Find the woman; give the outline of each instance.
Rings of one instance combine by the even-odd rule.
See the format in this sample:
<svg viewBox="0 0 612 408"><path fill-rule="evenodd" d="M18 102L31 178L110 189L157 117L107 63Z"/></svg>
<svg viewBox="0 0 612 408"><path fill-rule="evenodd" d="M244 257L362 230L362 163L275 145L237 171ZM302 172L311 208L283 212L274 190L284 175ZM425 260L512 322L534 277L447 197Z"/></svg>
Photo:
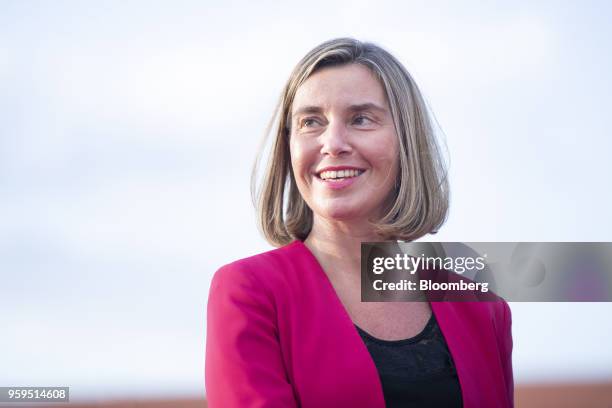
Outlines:
<svg viewBox="0 0 612 408"><path fill-rule="evenodd" d="M512 347L510 310L505 302L360 302L360 243L389 240L412 240L436 231L445 221L448 205L448 184L425 104L415 83L400 62L379 46L350 39L336 39L317 46L298 63L285 87L277 114L276 136L258 204L261 227L269 242L280 248L223 266L214 276L209 295L207 329L206 372L207 399L210 407L371 407L422 406L507 407L513 405Z"/></svg>

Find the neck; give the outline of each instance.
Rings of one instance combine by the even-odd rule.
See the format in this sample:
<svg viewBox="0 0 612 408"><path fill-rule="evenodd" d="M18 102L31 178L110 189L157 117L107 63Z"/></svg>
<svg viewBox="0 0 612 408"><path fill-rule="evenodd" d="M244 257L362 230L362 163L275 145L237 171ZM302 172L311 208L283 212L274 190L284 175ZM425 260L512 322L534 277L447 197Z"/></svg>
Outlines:
<svg viewBox="0 0 612 408"><path fill-rule="evenodd" d="M304 242L319 261L326 271L333 271L344 275L348 274L353 275L357 279L360 275L360 266L361 242L371 242L382 241L381 237L375 234L371 226L367 221L357 222L348 222L324 219L315 215L313 221L313 228Z"/></svg>

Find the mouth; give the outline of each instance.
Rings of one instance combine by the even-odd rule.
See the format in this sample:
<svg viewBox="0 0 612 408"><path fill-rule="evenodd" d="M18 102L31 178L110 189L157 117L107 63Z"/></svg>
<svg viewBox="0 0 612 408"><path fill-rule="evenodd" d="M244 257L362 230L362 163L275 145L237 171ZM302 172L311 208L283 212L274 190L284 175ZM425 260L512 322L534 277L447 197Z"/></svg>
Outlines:
<svg viewBox="0 0 612 408"><path fill-rule="evenodd" d="M326 170L316 173L316 177L323 181L336 182L348 179L355 178L363 174L366 170L358 169L344 169L342 170Z"/></svg>

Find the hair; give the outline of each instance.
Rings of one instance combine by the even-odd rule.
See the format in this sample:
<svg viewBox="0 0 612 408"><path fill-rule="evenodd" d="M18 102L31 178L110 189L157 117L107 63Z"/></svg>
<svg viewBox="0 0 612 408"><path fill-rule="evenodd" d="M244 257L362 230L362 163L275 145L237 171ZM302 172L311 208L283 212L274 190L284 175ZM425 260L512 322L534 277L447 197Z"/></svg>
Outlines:
<svg viewBox="0 0 612 408"><path fill-rule="evenodd" d="M306 54L293 70L284 88L254 165L251 180L251 193L256 208L259 227L267 241L275 246L285 245L296 239L304 240L312 230L313 214L298 190L291 164L289 145L292 106L297 89L314 73L327 67L360 64L370 69L380 82L385 92L399 141L399 169L392 200L384 216L372 223L374 230L382 239L411 241L429 233L436 233L446 220L449 204L449 188L446 166L435 136L432 120L423 97L412 77L401 63L387 51L373 43L363 42L350 38L339 38L322 43ZM263 178L257 187L257 173L264 150L265 141L270 134L275 134L268 161Z"/></svg>

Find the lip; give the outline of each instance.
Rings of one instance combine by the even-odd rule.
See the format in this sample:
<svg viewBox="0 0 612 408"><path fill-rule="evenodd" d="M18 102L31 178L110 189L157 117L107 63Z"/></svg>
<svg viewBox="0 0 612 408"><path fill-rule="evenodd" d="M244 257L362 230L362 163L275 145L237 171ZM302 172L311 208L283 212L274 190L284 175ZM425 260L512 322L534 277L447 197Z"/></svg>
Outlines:
<svg viewBox="0 0 612 408"><path fill-rule="evenodd" d="M315 175L315 179L326 187L335 190L340 190L348 187L357 181L367 170L361 168L349 166L329 166L331 167L326 167L318 171ZM338 171L340 170L359 170L362 172L357 176L346 178L340 180L330 179L325 180L319 177L319 174L325 171Z"/></svg>

